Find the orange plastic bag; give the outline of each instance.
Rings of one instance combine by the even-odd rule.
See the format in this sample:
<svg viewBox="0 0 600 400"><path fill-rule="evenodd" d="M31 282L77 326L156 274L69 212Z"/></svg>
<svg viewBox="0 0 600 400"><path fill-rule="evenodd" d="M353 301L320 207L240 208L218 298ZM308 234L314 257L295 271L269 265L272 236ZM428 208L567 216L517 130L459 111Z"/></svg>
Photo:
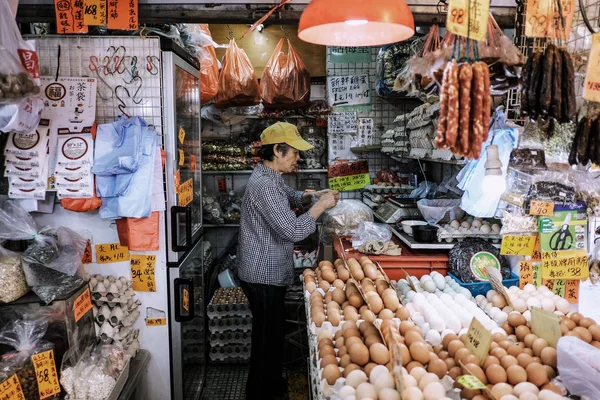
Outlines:
<svg viewBox="0 0 600 400"><path fill-rule="evenodd" d="M306 107L310 101L311 80L309 72L301 58L291 45L289 38L287 41L289 50L287 55L283 51L284 39L281 39L276 47L263 72L260 84L261 96L265 108L293 109Z"/></svg>
<svg viewBox="0 0 600 400"><path fill-rule="evenodd" d="M257 78L254 70L249 59L244 50L239 48L234 40L232 39L223 59L221 72L219 78L218 92L215 101L218 108L250 106L260 104L259 86Z"/></svg>
<svg viewBox="0 0 600 400"><path fill-rule="evenodd" d="M206 45L198 48L196 53L200 63L200 80L201 102L203 104L207 103L213 99L218 92L219 76L219 69L218 62L214 46L210 45ZM208 24L198 24L195 30L196 31L204 35L205 39L212 39Z"/></svg>
<svg viewBox="0 0 600 400"><path fill-rule="evenodd" d="M159 250L159 220L160 212L156 211L146 218L123 218L116 220L117 230L120 243L122 246L126 246L133 251L154 251Z"/></svg>
<svg viewBox="0 0 600 400"><path fill-rule="evenodd" d="M99 208L102 204L101 198L97 197L96 194L95 187L94 189L93 198L65 198L61 199L60 203L63 208L67 210L78 212L86 212L94 210Z"/></svg>

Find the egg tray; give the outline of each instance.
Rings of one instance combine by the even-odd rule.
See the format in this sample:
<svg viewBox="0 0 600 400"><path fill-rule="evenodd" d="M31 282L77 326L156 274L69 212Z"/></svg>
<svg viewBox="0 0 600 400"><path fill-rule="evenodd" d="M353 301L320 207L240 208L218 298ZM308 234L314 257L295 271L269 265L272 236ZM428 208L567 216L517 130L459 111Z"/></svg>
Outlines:
<svg viewBox="0 0 600 400"><path fill-rule="evenodd" d="M185 344L203 343L205 338L201 330L185 330L182 334L182 342Z"/></svg>
<svg viewBox="0 0 600 400"><path fill-rule="evenodd" d="M246 361L250 359L250 345L229 345L225 346L211 346L209 352L209 356L212 361L231 362L242 361Z"/></svg>
<svg viewBox="0 0 600 400"><path fill-rule="evenodd" d="M209 320L218 319L238 317L243 318L251 318L252 316L248 303L245 308L240 307L237 304L234 310L233 307L228 307L227 311L221 307L218 311L216 308L207 307L207 315Z"/></svg>
<svg viewBox="0 0 600 400"><path fill-rule="evenodd" d="M438 242L444 242L451 243L455 241L461 241L467 238L477 238L489 241L493 243L500 243L502 239L502 235L498 233L497 234L491 233L487 234L474 232L474 231L467 230L466 232L456 232L452 227L447 230L443 228L438 230L437 237L438 235ZM450 230L455 232L448 231Z"/></svg>
<svg viewBox="0 0 600 400"><path fill-rule="evenodd" d="M232 331L228 332L211 335L209 337L209 341L211 346L220 346L243 345L251 346L251 333L243 332Z"/></svg>
<svg viewBox="0 0 600 400"><path fill-rule="evenodd" d="M183 353L184 355L193 356L200 356L204 355L205 348L205 344L202 342L200 343L188 344L184 344L183 347Z"/></svg>
<svg viewBox="0 0 600 400"><path fill-rule="evenodd" d="M248 317L217 318L209 320L209 330L211 334L220 333L234 330L236 331L251 332L252 328L252 317L250 316Z"/></svg>
<svg viewBox="0 0 600 400"><path fill-rule="evenodd" d="M218 304L222 298L228 303L241 303L249 301L243 291L240 287L231 287L229 288L218 288L215 292L210 302L212 304Z"/></svg>

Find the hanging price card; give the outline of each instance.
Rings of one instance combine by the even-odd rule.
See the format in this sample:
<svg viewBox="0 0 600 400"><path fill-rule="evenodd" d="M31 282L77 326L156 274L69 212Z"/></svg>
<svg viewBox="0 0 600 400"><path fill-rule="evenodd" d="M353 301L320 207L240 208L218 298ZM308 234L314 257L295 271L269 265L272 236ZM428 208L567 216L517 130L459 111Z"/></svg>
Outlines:
<svg viewBox="0 0 600 400"><path fill-rule="evenodd" d="M527 256L532 255L535 247L536 237L535 235L530 236L510 235L504 235L502 238L502 244L500 254L505 255L512 255Z"/></svg>
<svg viewBox="0 0 600 400"><path fill-rule="evenodd" d="M542 283L542 285L548 288L548 290L552 292L554 287L554 280L544 280L543 278Z"/></svg>
<svg viewBox="0 0 600 400"><path fill-rule="evenodd" d="M550 346L555 347L558 340L562 335L560 324L560 320L557 315L537 307L530 307L531 315L531 328L533 333L547 341Z"/></svg>
<svg viewBox="0 0 600 400"><path fill-rule="evenodd" d="M477 390L482 389L487 389L486 385L482 383L479 379L472 375L461 375L457 380L457 382L467 389Z"/></svg>
<svg viewBox="0 0 600 400"><path fill-rule="evenodd" d="M591 49L589 55L583 93L584 100L595 102L600 102L600 33L593 34L593 36Z"/></svg>
<svg viewBox="0 0 600 400"><path fill-rule="evenodd" d="M577 304L578 302L580 280L566 280L565 295L565 299L567 299L570 304Z"/></svg>
<svg viewBox="0 0 600 400"><path fill-rule="evenodd" d="M181 126L179 127L178 138L180 143L183 144L184 144L184 142L186 134L185 130Z"/></svg>
<svg viewBox="0 0 600 400"><path fill-rule="evenodd" d="M534 283L533 276L533 266L531 260L519 260L519 275L520 273L519 283L520 289L524 289L525 285Z"/></svg>
<svg viewBox="0 0 600 400"><path fill-rule="evenodd" d="M534 200L532 200L530 204L530 208L529 215L548 216L552 216L554 208L554 203Z"/></svg>
<svg viewBox="0 0 600 400"><path fill-rule="evenodd" d="M557 295L563 297L565 296L566 284L566 280L560 279L559 280L555 280L553 281L554 283L553 287L552 292Z"/></svg>
<svg viewBox="0 0 600 400"><path fill-rule="evenodd" d="M193 177L188 180L180 185L178 196L178 206L184 207L188 205L192 202L193 198Z"/></svg>
<svg viewBox="0 0 600 400"><path fill-rule="evenodd" d="M146 326L152 327L153 326L165 326L166 324L166 318L146 318L145 320Z"/></svg>
<svg viewBox="0 0 600 400"><path fill-rule="evenodd" d="M563 251L542 252L542 275L543 279L587 279L589 275L589 271L587 251L585 250L569 250Z"/></svg>
<svg viewBox="0 0 600 400"><path fill-rule="evenodd" d="M107 17L106 0L84 0L84 24L92 26L103 26L107 24Z"/></svg>
<svg viewBox="0 0 600 400"><path fill-rule="evenodd" d="M542 283L541 262L533 262L532 265L532 271L533 283L536 288L543 284Z"/></svg>
<svg viewBox="0 0 600 400"><path fill-rule="evenodd" d="M138 0L108 0L108 29L129 30L138 30Z"/></svg>
<svg viewBox="0 0 600 400"><path fill-rule="evenodd" d="M38 387L39 396L40 400L47 398L59 393L61 391L56 370L54 354L54 350L49 350L47 351L32 355L31 359L35 370Z"/></svg>
<svg viewBox="0 0 600 400"><path fill-rule="evenodd" d="M102 264L119 262L126 261L130 259L129 251L127 246L123 246L118 243L114 243L110 244L99 244L95 246L96 250L96 259L97 263Z"/></svg>
<svg viewBox="0 0 600 400"><path fill-rule="evenodd" d="M73 34L88 33L88 28L84 21L84 6L83 1L71 0L54 0L57 29L57 33L62 34Z"/></svg>
<svg viewBox="0 0 600 400"><path fill-rule="evenodd" d="M184 150L180 149L178 150L179 156L179 161L178 165L181 166L183 166L185 162L185 155Z"/></svg>
<svg viewBox="0 0 600 400"><path fill-rule="evenodd" d="M18 378L16 374L14 374L4 381L0 383L0 400L26 400L21 386Z"/></svg>
<svg viewBox="0 0 600 400"><path fill-rule="evenodd" d="M561 0L560 4L561 6L564 23L564 28L560 16L556 0L527 0L526 6L525 29L525 35L528 37L539 37L560 38L569 39L571 30L575 7L575 0Z"/></svg>
<svg viewBox="0 0 600 400"><path fill-rule="evenodd" d="M88 311L92 309L91 296L89 288L85 288L87 289L75 299L73 307L74 316L76 322L80 320Z"/></svg>
<svg viewBox="0 0 600 400"><path fill-rule="evenodd" d="M195 155L192 155L190 158L190 170L193 172L195 172L196 168L197 158Z"/></svg>
<svg viewBox="0 0 600 400"><path fill-rule="evenodd" d="M91 242L89 239L86 244L86 246L83 257L82 258L82 263L85 264L89 264L93 262L92 257L92 253Z"/></svg>
<svg viewBox="0 0 600 400"><path fill-rule="evenodd" d="M470 38L476 40L486 40L487 34L490 0L450 0L447 16L446 27L449 31L457 35Z"/></svg>
<svg viewBox="0 0 600 400"><path fill-rule="evenodd" d="M395 340L392 340L393 343L390 343L389 346L393 367L393 372L395 383L395 388L399 393L403 393L404 389L404 384L402 372L402 359L401 350L398 344ZM383 335L380 336L384 337Z"/></svg>
<svg viewBox="0 0 600 400"><path fill-rule="evenodd" d="M156 292L155 277L155 273L156 255L146 255L132 254L130 262L131 272L133 283L133 291Z"/></svg>
<svg viewBox="0 0 600 400"><path fill-rule="evenodd" d="M466 336L465 347L471 351L480 361L480 365L483 365L485 358L488 356L490 347L492 342L492 334L475 318L473 318L470 325Z"/></svg>

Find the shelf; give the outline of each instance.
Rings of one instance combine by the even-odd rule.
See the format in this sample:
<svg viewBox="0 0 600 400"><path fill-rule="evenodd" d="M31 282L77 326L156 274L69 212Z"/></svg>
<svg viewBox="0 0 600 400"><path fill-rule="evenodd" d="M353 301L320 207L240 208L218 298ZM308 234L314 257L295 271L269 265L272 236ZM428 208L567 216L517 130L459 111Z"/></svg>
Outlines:
<svg viewBox="0 0 600 400"><path fill-rule="evenodd" d="M370 145L372 146L353 147L352 146L350 150L355 153L359 153L370 152L379 151L383 148L382 147L381 145Z"/></svg>
<svg viewBox="0 0 600 400"><path fill-rule="evenodd" d="M412 249L435 250L449 250L453 248L458 242L445 243L421 243L417 242L410 236L404 233L399 231L392 226L392 233L398 238L405 244ZM493 246L497 248L501 248L501 243L492 243Z"/></svg>
<svg viewBox="0 0 600 400"><path fill-rule="evenodd" d="M204 223L203 228L237 228L241 226L238 224L205 224Z"/></svg>
<svg viewBox="0 0 600 400"><path fill-rule="evenodd" d="M431 162L444 164L455 165L466 165L467 162L464 160L458 160L454 159L450 160L437 159L427 158L421 158L406 156L407 157L391 156L389 157L397 161L403 161L407 159L414 160L418 160L427 162Z"/></svg>
<svg viewBox="0 0 600 400"><path fill-rule="evenodd" d="M233 175L250 174L254 171L252 170L243 170L239 171L202 171L203 174L210 175ZM305 170L300 170L296 172L299 174L322 173L326 173L329 171L326 169L309 169Z"/></svg>
<svg viewBox="0 0 600 400"><path fill-rule="evenodd" d="M425 103L422 99L405 95L403 94L394 93L394 94L387 96L380 96L382 95L377 96L377 97L390 104L396 106L396 105L400 105L404 103Z"/></svg>

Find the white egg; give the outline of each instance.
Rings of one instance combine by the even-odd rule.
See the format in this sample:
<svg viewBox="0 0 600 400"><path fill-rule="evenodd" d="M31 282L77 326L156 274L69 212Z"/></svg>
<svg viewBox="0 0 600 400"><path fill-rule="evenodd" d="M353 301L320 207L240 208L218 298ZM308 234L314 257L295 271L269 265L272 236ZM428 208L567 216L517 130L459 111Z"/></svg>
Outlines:
<svg viewBox="0 0 600 400"><path fill-rule="evenodd" d="M560 395L548 389L543 389L545 390L540 391L538 396L539 400L560 400L564 398Z"/></svg>
<svg viewBox="0 0 600 400"><path fill-rule="evenodd" d="M542 285L537 288L537 291L542 293L550 291L545 285Z"/></svg>
<svg viewBox="0 0 600 400"><path fill-rule="evenodd" d="M509 306L505 306L502 310L504 313L509 314L513 311L513 308Z"/></svg>
<svg viewBox="0 0 600 400"><path fill-rule="evenodd" d="M356 389L356 393L355 394L357 400L365 400L369 398L374 399L378 398L377 397L377 390L374 385L371 384L366 382L362 382Z"/></svg>
<svg viewBox="0 0 600 400"><path fill-rule="evenodd" d="M528 382L521 382L515 386L513 390L515 395L520 396L524 393L529 392L529 393L533 393L537 396L539 392L539 390L537 386L532 383Z"/></svg>
<svg viewBox="0 0 600 400"><path fill-rule="evenodd" d="M475 218L477 219L474 219L471 225L472 225L472 227L478 228L482 226L482 222L481 219Z"/></svg>
<svg viewBox="0 0 600 400"><path fill-rule="evenodd" d="M491 231L491 227L488 225L482 225L480 229L481 233L484 234L489 234Z"/></svg>
<svg viewBox="0 0 600 400"><path fill-rule="evenodd" d="M513 301L514 310L521 313L525 312L527 309L527 304L525 300L523 299L517 299Z"/></svg>
<svg viewBox="0 0 600 400"><path fill-rule="evenodd" d="M534 285L529 283L524 286L523 291L527 292L531 292L536 291L536 289Z"/></svg>
<svg viewBox="0 0 600 400"><path fill-rule="evenodd" d="M342 399L344 400L356 400L356 398L353 394L352 396L349 396Z"/></svg>
<svg viewBox="0 0 600 400"><path fill-rule="evenodd" d="M435 346L441 343L441 336L438 332L434 330L429 330L425 335L425 339L430 345Z"/></svg>
<svg viewBox="0 0 600 400"><path fill-rule="evenodd" d="M381 400L401 400L401 397L399 392L392 388L383 388L378 394L378 399Z"/></svg>
<svg viewBox="0 0 600 400"><path fill-rule="evenodd" d="M388 372L384 374L383 373L378 376L374 383L374 385L378 392L385 388L394 388L395 386L395 381L392 375Z"/></svg>
<svg viewBox="0 0 600 400"><path fill-rule="evenodd" d="M431 293L435 292L436 288L436 284L430 279L431 280L427 280L423 285L425 290Z"/></svg>
<svg viewBox="0 0 600 400"><path fill-rule="evenodd" d="M438 274L433 277L433 280L436 285L438 289L442 290L446 287L446 283L443 276L440 274Z"/></svg>
<svg viewBox="0 0 600 400"><path fill-rule="evenodd" d="M541 302L539 299L535 298L530 298L527 300L527 304L528 308L534 307L541 308Z"/></svg>
<svg viewBox="0 0 600 400"><path fill-rule="evenodd" d="M459 225L463 228L468 230L471 226L471 223L467 222L469 221L464 221Z"/></svg>
<svg viewBox="0 0 600 400"><path fill-rule="evenodd" d="M566 299L562 298L558 300L557 300L555 305L557 310L565 314L569 312L570 310L570 305L568 301Z"/></svg>
<svg viewBox="0 0 600 400"><path fill-rule="evenodd" d="M419 384L417 384L417 380L412 375L408 374L404 375L403 374L404 380L404 386L407 387L411 387L411 386L415 387Z"/></svg>
<svg viewBox="0 0 600 400"><path fill-rule="evenodd" d="M491 301L492 297L497 294L499 294L494 290L489 290L486 295L486 299L489 301Z"/></svg>
<svg viewBox="0 0 600 400"><path fill-rule="evenodd" d="M506 331L502 328L500 327L496 327L491 330L492 335L498 333L502 334L505 337L507 337Z"/></svg>
<svg viewBox="0 0 600 400"><path fill-rule="evenodd" d="M339 392L339 397L343 399L344 399L350 396L354 396L355 394L355 388L351 387L353 386L346 385L342 387Z"/></svg>
<svg viewBox="0 0 600 400"><path fill-rule="evenodd" d="M500 225L496 224L493 224L491 227L492 231L497 234L500 233L501 229Z"/></svg>
<svg viewBox="0 0 600 400"><path fill-rule="evenodd" d="M363 383L368 381L368 378L366 374L361 370L354 370L349 373L346 379L346 384L353 387L353 388L357 388L359 384Z"/></svg>
<svg viewBox="0 0 600 400"><path fill-rule="evenodd" d="M452 220L454 221L451 221L450 226L455 229L459 228L460 227L460 223L456 220Z"/></svg>
<svg viewBox="0 0 600 400"><path fill-rule="evenodd" d="M445 392L444 388L441 383L437 382L432 382L428 384L427 385L423 391L424 399L427 400L439 400L440 398L445 397L446 392Z"/></svg>
<svg viewBox="0 0 600 400"><path fill-rule="evenodd" d="M370 373L369 378L370 382L374 383L376 381L380 374L387 373L389 373L388 368L382 365L378 365L373 368Z"/></svg>
<svg viewBox="0 0 600 400"><path fill-rule="evenodd" d="M493 307L493 304L491 303L489 303L485 305L484 310L487 313L489 313Z"/></svg>
<svg viewBox="0 0 600 400"><path fill-rule="evenodd" d="M526 311L522 314L525 318L528 323L531 321L531 312L528 310Z"/></svg>
<svg viewBox="0 0 600 400"><path fill-rule="evenodd" d="M423 394L421 390L417 387L408 387L404 389L402 397L403 399L416 400L423 400Z"/></svg>
<svg viewBox="0 0 600 400"><path fill-rule="evenodd" d="M499 325L505 324L503 323L506 322L508 317L508 314L502 311L496 315L494 319L495 322Z"/></svg>
<svg viewBox="0 0 600 400"><path fill-rule="evenodd" d="M555 304L553 299L547 298L543 298L541 301L541 305L542 309L549 312L553 312L555 309Z"/></svg>

